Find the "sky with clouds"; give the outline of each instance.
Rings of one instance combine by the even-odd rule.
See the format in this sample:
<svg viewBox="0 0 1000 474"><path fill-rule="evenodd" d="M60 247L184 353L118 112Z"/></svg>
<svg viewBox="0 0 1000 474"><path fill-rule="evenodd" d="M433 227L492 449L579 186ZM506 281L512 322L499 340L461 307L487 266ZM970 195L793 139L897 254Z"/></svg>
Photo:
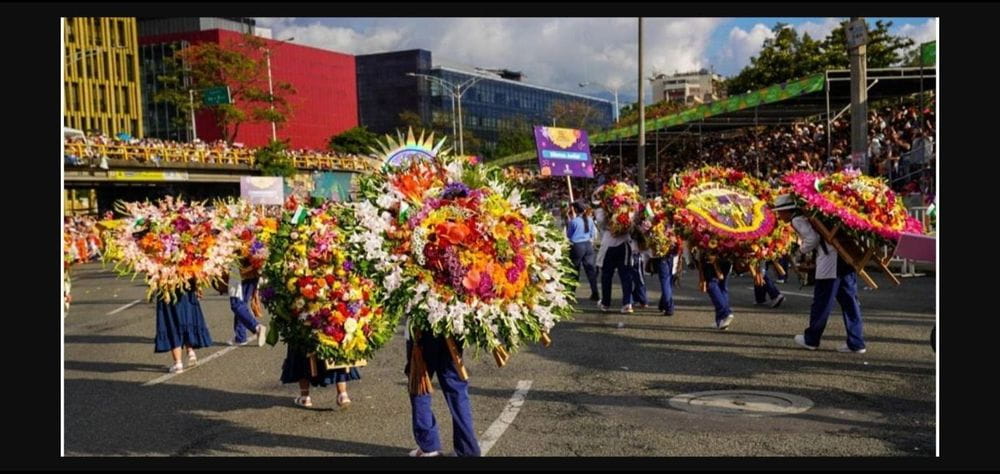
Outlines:
<svg viewBox="0 0 1000 474"><path fill-rule="evenodd" d="M633 18L257 18L258 25L271 28L275 39L293 37L296 43L352 54L361 54L419 48L431 51L434 62L447 62L489 68L504 68L522 71L527 82L565 90L579 91L580 82L599 82L611 87L620 86L619 99L624 104L635 100L637 63L637 20ZM725 76L735 75L758 52L764 40L772 36L771 28L780 21L815 38L824 38L843 18L645 18L644 22L644 75L707 68ZM868 18L869 25L878 20L892 21L890 32L912 38L916 44L937 39L937 18ZM610 99L610 93L592 86L585 93Z"/></svg>

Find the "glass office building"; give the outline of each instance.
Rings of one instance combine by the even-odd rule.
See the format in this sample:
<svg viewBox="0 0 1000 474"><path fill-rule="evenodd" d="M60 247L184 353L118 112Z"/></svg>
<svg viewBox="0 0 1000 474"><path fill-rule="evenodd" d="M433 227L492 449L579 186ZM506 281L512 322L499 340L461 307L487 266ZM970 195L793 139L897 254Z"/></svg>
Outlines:
<svg viewBox="0 0 1000 474"><path fill-rule="evenodd" d="M610 126L613 116L613 104L609 101L584 95L521 82L519 74L503 70L503 76L451 66L432 65L430 52L423 49L357 56L359 109L359 123L378 133L389 133L402 126L398 115L406 110L418 113L424 123L452 123L452 95L436 81L405 75L411 72L433 76L454 84L459 84L474 78L481 78L462 95L462 112L463 130L470 131L484 142L487 149L494 147L503 129L510 127L519 121L532 125L552 125L551 107L558 102L582 102L593 107L597 124L603 127Z"/></svg>

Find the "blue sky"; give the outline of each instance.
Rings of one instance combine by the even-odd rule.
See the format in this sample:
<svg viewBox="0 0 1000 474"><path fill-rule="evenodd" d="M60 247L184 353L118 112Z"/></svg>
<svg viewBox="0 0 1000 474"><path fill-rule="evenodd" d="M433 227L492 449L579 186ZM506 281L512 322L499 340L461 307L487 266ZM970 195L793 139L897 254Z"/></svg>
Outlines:
<svg viewBox="0 0 1000 474"><path fill-rule="evenodd" d="M271 28L275 39L294 37L297 43L353 54L420 48L432 51L434 61L493 68L504 67L524 72L527 82L579 92L579 82L600 82L612 88L618 86L621 103L634 102L636 95L637 55L636 18L257 18L258 25ZM736 74L759 50L774 24L781 21L821 39L843 18L649 18L644 20L644 75L710 67L726 77ZM912 38L918 43L936 39L936 18L881 18L893 21L891 32ZM590 87L585 93L610 99L611 93ZM880 18L868 18L870 25Z"/></svg>

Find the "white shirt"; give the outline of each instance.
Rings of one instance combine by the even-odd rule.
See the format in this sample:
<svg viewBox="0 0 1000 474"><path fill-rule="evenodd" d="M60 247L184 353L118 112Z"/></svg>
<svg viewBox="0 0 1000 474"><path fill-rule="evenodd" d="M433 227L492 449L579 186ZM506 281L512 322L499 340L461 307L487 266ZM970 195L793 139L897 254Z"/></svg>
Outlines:
<svg viewBox="0 0 1000 474"><path fill-rule="evenodd" d="M605 214L602 209L598 209L595 213L595 219L598 229L602 229L602 236L599 250L595 260L595 266L601 267L605 256L609 248L618 246L631 241L631 236L627 234L620 236L615 236L607 227Z"/></svg>
<svg viewBox="0 0 1000 474"><path fill-rule="evenodd" d="M807 254L817 249L816 268L816 279L833 279L837 278L837 262L838 256L837 251L834 246L828 243L825 244L827 251L825 253L820 245L822 238L814 229L806 217L802 216L797 216L792 219L792 225L799 236L800 253Z"/></svg>
<svg viewBox="0 0 1000 474"><path fill-rule="evenodd" d="M230 265L228 288L229 296L237 298L241 300L243 299L242 286L242 279L239 262L235 262Z"/></svg>

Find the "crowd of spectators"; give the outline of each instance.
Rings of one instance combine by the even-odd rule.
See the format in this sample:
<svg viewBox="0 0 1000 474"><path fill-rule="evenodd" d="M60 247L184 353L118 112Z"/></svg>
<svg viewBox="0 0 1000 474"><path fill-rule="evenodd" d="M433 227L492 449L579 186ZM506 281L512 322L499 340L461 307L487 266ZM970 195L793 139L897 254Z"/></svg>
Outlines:
<svg viewBox="0 0 1000 474"><path fill-rule="evenodd" d="M72 263L79 263L88 262L100 258L102 246L101 232L97 226L97 219L93 216L79 215L81 216L66 216L64 220L64 236L68 261Z"/></svg>
<svg viewBox="0 0 1000 474"><path fill-rule="evenodd" d="M108 169L108 159L120 157L121 147L128 147L131 152L128 159L140 162L148 162L158 166L164 163L174 163L194 161L213 164L246 164L255 151L241 143L228 143L224 140L205 142L198 140L191 142L180 142L155 138L134 138L112 137L97 134L88 136L85 140L82 136L64 139L64 164L72 166L88 166ZM355 155L334 154L330 152L322 152L303 148L286 150L287 154L297 163L319 163L323 159L333 156L340 158L361 158ZM138 154L133 150L142 150Z"/></svg>
<svg viewBox="0 0 1000 474"><path fill-rule="evenodd" d="M749 128L718 134L672 140L660 152L658 169L655 154L646 152L647 189L654 192L663 188L673 174L705 165L724 166L743 170L776 184L782 175L792 170L839 171L852 166L849 116L833 121L828 156L825 123L794 123L789 125ZM903 194L922 194L925 200L933 200L935 155L934 147L935 119L933 110L924 109L922 121L919 108L911 105L879 108L870 112L868 123L870 169L866 173L886 178L892 188ZM594 154L595 180L574 179L574 198L589 196L590 189L614 179L636 183L635 158ZM556 185L553 179L541 179L532 171L518 171L541 200L554 206L569 201L568 190L563 181Z"/></svg>

